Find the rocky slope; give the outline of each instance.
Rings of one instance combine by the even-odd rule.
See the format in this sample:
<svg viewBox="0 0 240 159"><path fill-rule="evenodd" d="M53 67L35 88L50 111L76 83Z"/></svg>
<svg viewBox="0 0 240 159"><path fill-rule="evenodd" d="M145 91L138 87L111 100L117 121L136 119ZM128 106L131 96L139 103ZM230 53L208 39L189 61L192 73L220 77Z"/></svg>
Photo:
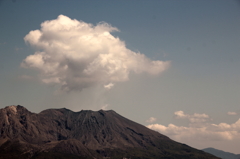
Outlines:
<svg viewBox="0 0 240 159"><path fill-rule="evenodd" d="M111 110L107 111L102 110L98 111L83 110L79 112L74 112L65 108L61 109L51 109L45 110L37 114L29 111L25 108L21 106L8 106L0 110L0 159L5 158L9 159L22 158L79 158L118 158L132 158L130 159L139 158L199 158L203 159L218 158L205 152L204 152L176 142L161 134L125 118Z"/></svg>

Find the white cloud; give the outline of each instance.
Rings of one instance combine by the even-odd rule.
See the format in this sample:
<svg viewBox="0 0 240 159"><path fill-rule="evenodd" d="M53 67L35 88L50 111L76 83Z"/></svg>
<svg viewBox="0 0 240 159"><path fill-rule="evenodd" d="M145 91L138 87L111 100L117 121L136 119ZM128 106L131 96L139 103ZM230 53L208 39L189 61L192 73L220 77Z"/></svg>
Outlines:
<svg viewBox="0 0 240 159"><path fill-rule="evenodd" d="M176 117L181 118L185 118L186 116L183 111L178 111L174 113Z"/></svg>
<svg viewBox="0 0 240 159"><path fill-rule="evenodd" d="M110 84L104 85L104 88L109 89L110 89L115 85L112 83L108 83Z"/></svg>
<svg viewBox="0 0 240 159"><path fill-rule="evenodd" d="M209 116L205 114L200 114L196 113L192 114L194 115L186 114L182 111L178 111L174 113L176 118L179 119L186 119L190 121L192 123L200 123L205 122L210 120Z"/></svg>
<svg viewBox="0 0 240 159"><path fill-rule="evenodd" d="M158 118L151 117L147 120L146 121L146 122L151 123L155 122L157 119Z"/></svg>
<svg viewBox="0 0 240 159"><path fill-rule="evenodd" d="M168 124L170 125L166 126L160 124L156 124L148 125L147 127L154 130L158 131L163 134L168 136L171 138L180 142L186 143L186 141L193 140L191 141L197 142L202 141L200 142L212 140L213 141L232 140L239 139L240 134L239 132L240 130L235 128L235 126L239 126L239 119L237 122L231 125L225 124L227 123L222 123L218 125L210 125L202 127L189 127L177 126L173 124ZM221 126L225 126L224 128Z"/></svg>
<svg viewBox="0 0 240 159"><path fill-rule="evenodd" d="M152 61L143 54L136 52L134 52L126 48L125 43L118 38L111 35L111 32L119 30L104 22L99 23L95 26L91 24L76 20L60 14L57 19L46 21L41 24L41 29L39 30L30 31L24 38L25 42L29 43L37 51L32 55L28 55L21 65L21 66L27 68L35 69L39 71L41 80L45 83L59 84L62 90L68 91L77 90L81 90L88 87L96 85L105 85L109 83L114 83L127 81L131 72L138 73L146 72L153 75L159 74L168 68L171 62L167 61Z"/></svg>
<svg viewBox="0 0 240 159"><path fill-rule="evenodd" d="M189 126L179 126L172 124L168 124L170 125L166 126L159 124L153 124L146 126L149 128L158 131L163 134L168 136L171 138L180 142L186 143L190 141L195 143L199 142L214 141L227 141L240 140L240 119L234 123L232 124L223 123L217 124L213 124L208 121L209 116L205 114L194 114L192 115L186 114L182 111L174 112L178 119L183 119L187 118L190 122ZM201 122L201 126L196 127L196 126L191 123L193 122Z"/></svg>
<svg viewBox="0 0 240 159"><path fill-rule="evenodd" d="M237 113L235 112L229 112L226 114L231 115L237 115Z"/></svg>

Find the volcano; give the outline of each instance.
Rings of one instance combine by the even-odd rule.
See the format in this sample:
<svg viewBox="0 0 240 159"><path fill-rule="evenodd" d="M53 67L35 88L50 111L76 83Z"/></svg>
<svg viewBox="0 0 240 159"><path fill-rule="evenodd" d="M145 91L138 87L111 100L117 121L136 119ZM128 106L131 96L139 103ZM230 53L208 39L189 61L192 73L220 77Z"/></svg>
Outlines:
<svg viewBox="0 0 240 159"><path fill-rule="evenodd" d="M8 106L0 110L0 159L28 159L43 159L48 158L65 159L69 158L76 159L102 159L106 158L117 159L129 158L134 159L158 159L162 158L181 159L191 158L206 159L217 159L217 157L196 149L190 147L185 144L176 142L165 136L144 126L130 120L118 114L112 110L105 111L103 110L96 111L86 110L75 112L65 108L59 109L47 109L37 114L29 111L24 107L19 105L17 106Z"/></svg>

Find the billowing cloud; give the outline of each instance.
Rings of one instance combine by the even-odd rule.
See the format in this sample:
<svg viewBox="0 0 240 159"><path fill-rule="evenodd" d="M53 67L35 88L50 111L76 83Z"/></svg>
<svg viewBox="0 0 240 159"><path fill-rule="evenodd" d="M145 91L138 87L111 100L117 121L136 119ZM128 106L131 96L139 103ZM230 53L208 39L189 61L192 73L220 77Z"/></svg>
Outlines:
<svg viewBox="0 0 240 159"><path fill-rule="evenodd" d="M175 115L180 119L188 118L190 122L189 126L179 126L172 124L167 125L169 126L160 125L162 124L153 124L146 126L149 128L160 132L161 133L166 135L175 140L186 143L189 141L197 142L208 141L227 141L240 140L240 119L235 122L235 123L231 124L223 123L217 124L213 124L207 121L209 117L208 115L204 114L186 114L182 111L177 111L179 112L175 112ZM201 126L196 126L191 123L192 122L201 122Z"/></svg>
<svg viewBox="0 0 240 159"><path fill-rule="evenodd" d="M111 32L119 30L104 22L100 22L95 26L91 24L76 20L60 14L57 19L46 21L41 24L41 29L39 30L30 31L24 38L25 42L30 44L37 51L32 55L27 56L22 63L21 66L27 68L35 69L39 71L41 80L45 83L59 84L62 90L68 91L75 90L81 90L88 87L101 84L109 87L106 88L112 88L107 84L127 81L131 72L138 73L146 72L152 75L157 75L167 69L170 63L167 61L153 61L146 57L145 55L138 52L134 52L126 48L125 43L118 38L111 35Z"/></svg>
<svg viewBox="0 0 240 159"><path fill-rule="evenodd" d="M146 121L146 122L151 123L155 122L157 119L158 118L151 117L147 120Z"/></svg>

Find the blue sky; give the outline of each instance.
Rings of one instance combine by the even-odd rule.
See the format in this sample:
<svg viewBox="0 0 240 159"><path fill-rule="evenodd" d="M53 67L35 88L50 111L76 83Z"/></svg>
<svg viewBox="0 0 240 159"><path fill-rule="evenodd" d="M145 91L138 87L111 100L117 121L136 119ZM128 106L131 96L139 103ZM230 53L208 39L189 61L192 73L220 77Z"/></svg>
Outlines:
<svg viewBox="0 0 240 159"><path fill-rule="evenodd" d="M74 1L58 0L42 1L18 0L14 1L0 0L0 6L0 91L0 108L10 105L22 105L34 112L39 112L48 108L58 108L65 107L77 111L84 109L98 110L102 108L111 109L128 118L158 131L176 140L197 148L213 147L239 154L239 140L240 124L238 120L240 116L240 95L240 28L240 2L232 0L205 0L197 1L187 0L135 1ZM70 21L74 19L97 26L101 22L105 22L119 30L118 32L110 32L114 37L125 43L125 47L133 52L138 53L153 61L166 61L171 64L163 72L151 74L150 64L141 64L146 68L141 74L131 70L127 80L116 81L110 80L114 85L111 89L107 90L100 87L99 83L93 86L87 86L82 89L71 91L60 91L60 84L45 84L41 78L43 72L31 68L29 62L24 69L21 65L29 55L34 55L38 49L23 38L33 30L41 30L41 23L57 19L60 14L70 18ZM93 77L99 77L95 73Z"/></svg>

